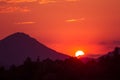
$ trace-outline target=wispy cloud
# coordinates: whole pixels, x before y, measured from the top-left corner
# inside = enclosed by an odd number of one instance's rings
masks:
[[[67,2],[80,1],[78,0],[0,0],[0,13],[7,13],[20,12],[29,12],[32,10],[28,7],[30,6],[26,6],[30,3],[38,3],[38,5],[41,4],[47,4],[56,3],[63,2]],[[74,19],[70,20],[65,20],[68,22],[73,22],[81,20],[79,19]],[[21,6],[22,5],[17,5],[20,4],[25,4]]]
[[[120,45],[120,40],[115,40],[111,41],[103,41],[98,44],[102,45]]]
[[[41,4],[56,3],[57,2],[72,2],[81,1],[79,0],[3,0],[5,1],[1,0],[0,1],[0,2],[4,3],[2,2],[9,3],[26,3],[37,2]]]
[[[103,41],[102,41],[97,44],[103,47],[103,51],[107,50],[105,51],[110,50],[111,50],[116,47],[119,47],[120,45],[120,40],[110,40],[106,41],[107,40]]]
[[[14,24],[22,24],[20,25],[25,24],[35,24],[37,22],[28,21],[24,22],[18,22]]]
[[[54,3],[58,2],[55,0],[40,0],[39,3],[42,4]]]
[[[72,19],[68,19],[64,21],[71,23],[69,22],[80,22],[85,20],[85,18],[76,19],[74,18]]]
[[[81,1],[79,0],[66,0],[64,1],[72,2]]]
[[[66,2],[76,2],[80,0],[40,0],[38,1],[40,4],[44,4],[53,3]]]
[[[0,6],[0,13],[7,13],[20,12],[29,12],[30,11],[27,7],[23,7],[13,6]]]
[[[0,2],[13,3],[17,3],[30,2],[34,2],[39,0],[3,0],[5,1],[1,0],[0,1]]]

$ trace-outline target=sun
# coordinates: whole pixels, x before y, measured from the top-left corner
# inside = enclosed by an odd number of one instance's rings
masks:
[[[85,55],[85,53],[83,51],[79,50],[75,52],[75,56],[77,57]]]

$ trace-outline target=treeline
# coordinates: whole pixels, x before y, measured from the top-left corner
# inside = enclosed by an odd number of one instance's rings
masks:
[[[70,58],[63,61],[61,60],[52,61],[51,59],[47,59],[42,61],[39,60],[39,58],[35,61],[33,61],[29,58],[28,58],[24,61],[23,65],[17,66],[13,65],[8,69],[3,68],[5,67],[0,67],[0,80],[120,80],[120,56],[119,54],[111,57],[102,57],[97,60],[91,60],[86,63],[83,63],[80,59],[74,58]]]

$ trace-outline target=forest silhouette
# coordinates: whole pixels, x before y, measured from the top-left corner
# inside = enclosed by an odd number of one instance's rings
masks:
[[[65,60],[54,60],[54,61],[50,59],[49,58],[42,61],[41,61],[39,57],[35,60],[37,61],[32,61],[30,57],[27,57],[23,64],[18,66],[13,65],[8,68],[10,69],[5,69],[5,68],[1,66],[0,69],[0,80],[120,80],[120,52],[119,54],[120,48],[116,48],[114,51],[106,55],[102,56],[97,59],[92,59],[90,60],[86,63],[83,62],[79,59],[72,57]]]

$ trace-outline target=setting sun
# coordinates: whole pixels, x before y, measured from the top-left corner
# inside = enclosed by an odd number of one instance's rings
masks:
[[[82,56],[85,54],[83,51],[79,50],[75,53],[76,58],[77,57]]]

